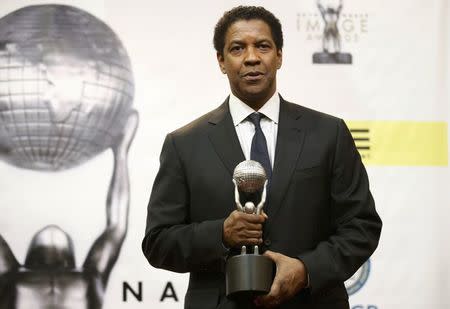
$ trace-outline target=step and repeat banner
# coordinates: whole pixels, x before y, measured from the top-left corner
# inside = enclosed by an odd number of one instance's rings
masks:
[[[213,27],[224,11],[241,4],[265,6],[281,20],[284,33],[283,65],[278,74],[278,90],[287,100],[343,118],[349,127],[368,171],[377,208],[384,224],[379,247],[373,256],[345,283],[353,309],[446,308],[450,307],[450,251],[448,146],[450,42],[450,3],[446,0],[370,1],[366,0],[220,1],[69,0],[61,1],[2,0],[0,8],[0,308],[49,308],[51,299],[52,308],[182,308],[189,275],[156,269],[148,265],[140,249],[144,230],[148,198],[159,164],[159,154],[166,134],[218,106],[229,93],[228,81],[219,69],[212,43]]]

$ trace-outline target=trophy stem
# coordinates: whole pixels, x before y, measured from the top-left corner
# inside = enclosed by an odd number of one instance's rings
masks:
[[[259,248],[256,244],[254,247],[254,253],[255,255],[259,255]]]
[[[246,253],[247,250],[245,249],[247,249],[245,245],[243,247],[242,245],[241,251],[241,255],[247,254]]]

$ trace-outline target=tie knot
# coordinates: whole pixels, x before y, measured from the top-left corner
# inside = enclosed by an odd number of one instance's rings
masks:
[[[261,113],[254,112],[248,116],[248,119],[256,126],[254,127],[259,127],[260,125],[260,120],[265,116]]]

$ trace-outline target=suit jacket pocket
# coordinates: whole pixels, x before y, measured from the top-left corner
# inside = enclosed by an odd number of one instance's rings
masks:
[[[192,289],[187,291],[185,298],[185,302],[184,309],[212,309],[217,307],[219,298],[219,290],[216,288],[212,288],[208,289]]]
[[[323,166],[318,165],[318,166],[307,167],[303,168],[299,168],[295,169],[296,174],[300,176],[307,177],[311,177],[323,175],[325,174],[325,171]]]

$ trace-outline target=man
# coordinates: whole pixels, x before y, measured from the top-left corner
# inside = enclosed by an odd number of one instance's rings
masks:
[[[0,234],[0,308],[10,309],[15,308],[101,308],[110,274],[118,258],[127,231],[129,200],[129,183],[127,161],[128,151],[136,131],[138,123],[138,116],[137,112],[132,112],[129,117],[122,136],[112,148],[114,155],[114,169],[108,193],[106,206],[107,224],[102,234],[96,239],[87,256],[81,269],[76,267],[72,240],[70,236],[56,225],[49,225],[37,232],[30,243],[24,264],[20,265],[7,243]]]
[[[144,254],[153,266],[179,272],[190,272],[189,286],[185,299],[185,308],[251,308],[260,306],[286,308],[348,308],[348,297],[343,283],[363,264],[377,247],[381,226],[368,185],[367,175],[348,129],[342,120],[285,101],[276,93],[276,74],[282,63],[282,34],[280,21],[262,7],[237,7],[224,14],[215,27],[214,44],[220,69],[229,78],[231,95],[221,106],[184,127],[166,136],[160,159],[161,165],[155,180],[149,203],[146,233],[142,246]],[[235,300],[225,298],[224,261],[230,251],[225,248],[237,248],[245,244],[262,244],[266,255],[276,263],[276,274],[269,294],[253,299]],[[233,185],[231,180],[233,169],[241,161],[255,157],[255,148],[264,149],[259,157],[271,181],[266,210],[267,215],[244,214],[235,210]]]

